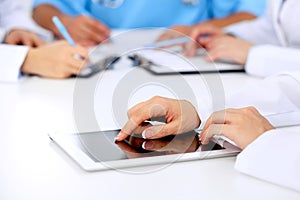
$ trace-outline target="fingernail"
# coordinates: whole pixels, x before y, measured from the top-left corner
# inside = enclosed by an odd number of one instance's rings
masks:
[[[145,129],[142,133],[142,137],[143,139],[147,139],[146,136],[146,132],[145,134],[146,130]],[[145,143],[144,141],[143,145]]]
[[[120,137],[118,134],[114,139],[115,141],[119,141]]]
[[[142,136],[144,139],[148,139],[153,137],[154,136],[154,132],[153,131],[148,129],[149,130],[145,130],[142,132]]]

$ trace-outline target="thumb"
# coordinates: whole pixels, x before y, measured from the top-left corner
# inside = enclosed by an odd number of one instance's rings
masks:
[[[171,124],[165,124],[163,125],[158,125],[152,126],[148,128],[143,131],[142,136],[145,139],[156,139],[164,137],[171,135],[175,135],[178,131],[178,129],[174,126]]]

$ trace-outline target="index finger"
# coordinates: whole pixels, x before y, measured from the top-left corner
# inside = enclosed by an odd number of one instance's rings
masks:
[[[121,141],[127,138],[141,123],[150,118],[149,112],[142,112],[138,114],[140,115],[135,115],[129,118],[129,119],[118,135],[116,136],[115,140],[117,141]]]
[[[211,124],[225,124],[227,120],[231,118],[232,110],[228,109],[226,110],[218,111],[213,113],[208,119],[205,124],[204,128],[203,128],[202,132],[205,132]]]
[[[153,117],[158,117],[166,115],[167,110],[166,109],[163,102],[158,102],[154,97],[153,99],[138,105],[132,110],[131,111],[129,115],[129,119],[125,125],[115,139],[118,141],[122,141],[123,140],[135,130],[140,124],[146,120],[148,120]]]
[[[97,19],[89,18],[88,19],[88,23],[91,28],[94,28],[92,29],[98,32],[101,32],[102,33],[108,37],[110,34],[110,30],[106,25],[101,22],[96,20]]]
[[[192,31],[190,36],[193,40],[197,41],[199,36],[204,35],[214,35],[220,32],[221,32],[220,29],[217,28],[213,26],[209,26],[210,25],[206,26],[201,26],[197,27]]]

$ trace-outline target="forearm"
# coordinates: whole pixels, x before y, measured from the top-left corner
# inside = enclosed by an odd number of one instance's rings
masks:
[[[204,22],[214,26],[221,28],[222,28],[235,23],[247,20],[252,20],[256,18],[256,16],[250,13],[244,12],[240,12],[231,15],[225,18],[219,19],[213,19],[206,22]]]
[[[65,21],[70,17],[64,14],[57,8],[51,5],[47,4],[43,4],[36,7],[33,11],[33,19],[41,26],[53,32],[55,35],[60,36],[62,36],[56,28],[52,21],[52,17],[54,16],[58,16],[63,22]]]

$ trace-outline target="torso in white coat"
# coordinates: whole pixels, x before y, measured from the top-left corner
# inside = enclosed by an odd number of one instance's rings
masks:
[[[278,1],[280,5],[279,11],[276,12],[278,13],[274,13],[278,18],[277,22],[274,24],[276,25],[278,34],[282,37],[281,42],[283,46],[293,47],[300,48],[300,1],[298,0],[272,0],[274,1]]]
[[[255,20],[239,23],[226,28],[226,31],[231,33],[242,39],[246,40],[255,44],[255,46],[250,49],[245,67],[247,73],[258,76],[264,77],[272,75],[280,72],[298,70],[300,69],[300,0],[269,0],[267,11],[264,16]]]
[[[255,20],[238,23],[228,27],[226,30],[241,38],[256,44],[273,44],[283,46],[292,46],[300,47],[300,0],[269,0],[267,9],[264,16],[259,18]]]

